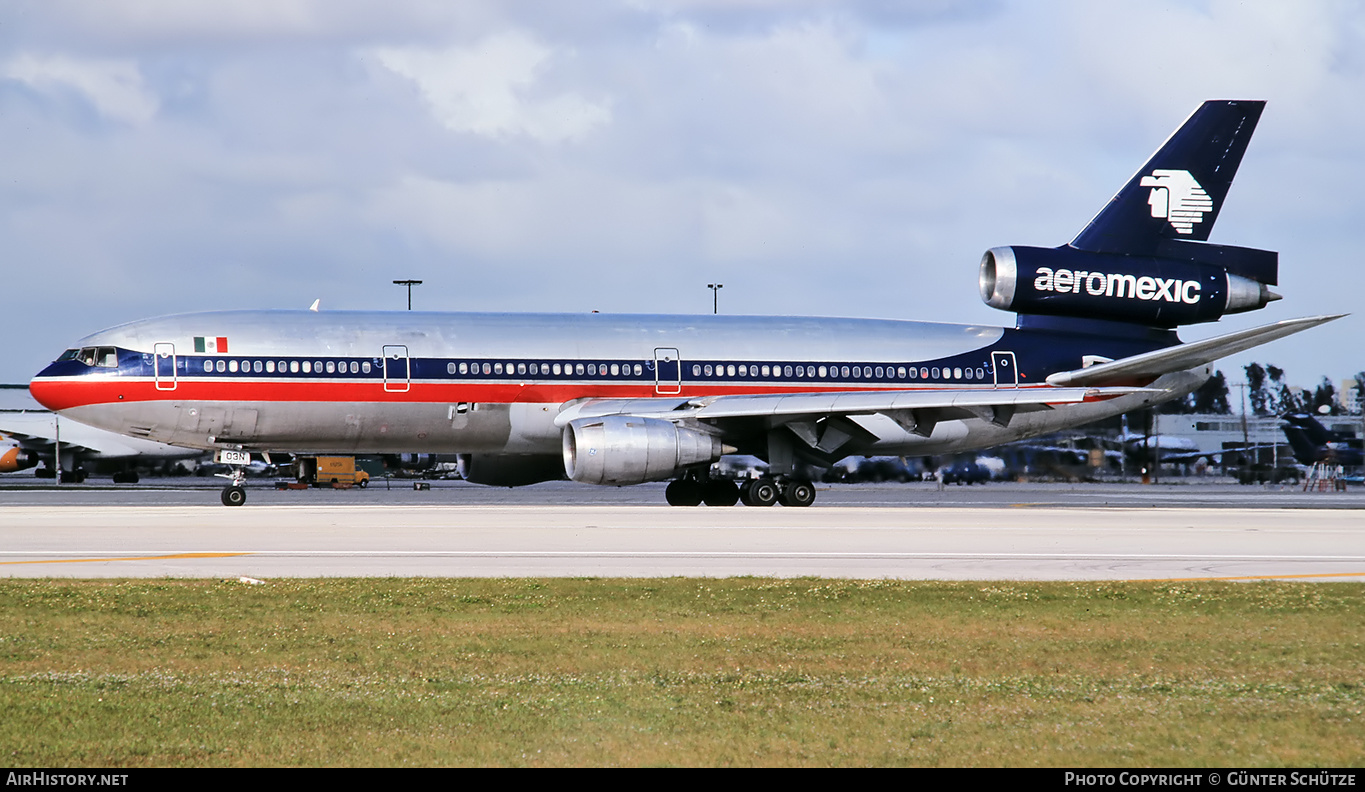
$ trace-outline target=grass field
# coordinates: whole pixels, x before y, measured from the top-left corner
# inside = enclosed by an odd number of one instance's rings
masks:
[[[268,582],[0,580],[0,746],[10,766],[506,765],[1361,766],[1365,760],[1365,587],[1359,584],[1085,583],[1010,584],[736,578],[719,580],[517,579],[317,579]]]

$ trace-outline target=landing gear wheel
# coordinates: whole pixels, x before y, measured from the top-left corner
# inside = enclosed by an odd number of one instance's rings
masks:
[[[742,489],[741,498],[746,506],[759,506],[764,507],[774,505],[778,500],[780,492],[776,482],[768,478],[751,479]]]
[[[808,507],[815,501],[816,493],[813,483],[802,481],[791,481],[782,489],[781,501],[785,506],[794,507]]]
[[[667,502],[673,506],[698,506],[703,500],[703,491],[700,484],[690,479],[678,479],[668,485],[665,493]]]
[[[239,506],[243,505],[246,499],[245,489],[241,486],[231,485],[222,490],[221,498],[223,505],[230,506]]]
[[[738,502],[740,495],[738,487],[728,479],[711,479],[702,485],[703,501],[707,506],[718,507],[726,507],[733,506]]]

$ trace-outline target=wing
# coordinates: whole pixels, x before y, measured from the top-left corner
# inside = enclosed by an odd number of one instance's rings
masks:
[[[873,435],[848,417],[879,414],[889,418],[908,432],[927,438],[940,421],[975,417],[1006,427],[1016,413],[1051,409],[1054,405],[1083,403],[1154,390],[1140,387],[1073,388],[1040,386],[1025,388],[966,390],[924,390],[736,395],[673,399],[589,400],[568,406],[554,421],[560,428],[578,420],[616,416],[665,420],[680,424],[705,424],[719,429],[726,438],[755,434],[778,425],[786,426],[814,451],[832,455],[852,439],[875,440]]]

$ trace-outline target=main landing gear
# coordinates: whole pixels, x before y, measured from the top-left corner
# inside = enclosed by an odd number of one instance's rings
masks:
[[[740,486],[727,479],[711,478],[701,480],[685,476],[670,483],[665,492],[667,502],[674,506],[696,506],[703,503],[709,506],[734,506],[738,501],[747,506],[771,506],[779,502],[786,506],[799,507],[811,506],[815,499],[815,489],[812,483],[798,479],[776,479],[765,477],[747,480]]]

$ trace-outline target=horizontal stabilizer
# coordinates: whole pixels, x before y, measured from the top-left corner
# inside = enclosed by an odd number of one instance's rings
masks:
[[[1129,357],[1080,369],[1056,373],[1047,378],[1048,384],[1060,387],[1095,386],[1131,383],[1173,372],[1190,369],[1323,324],[1341,318],[1344,314],[1293,319]]]

